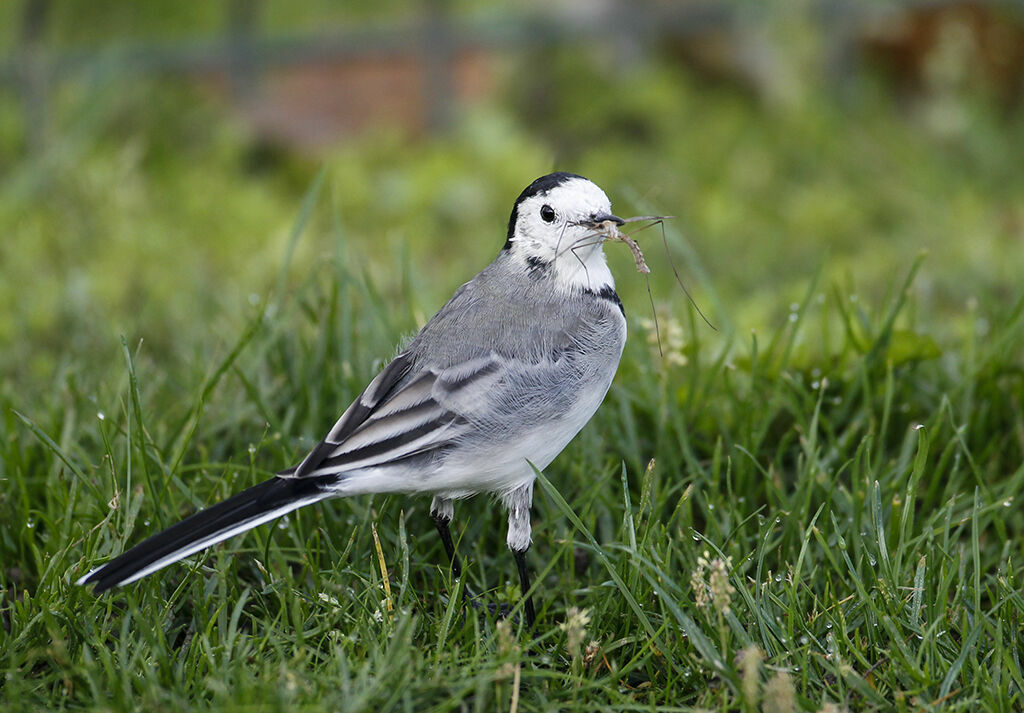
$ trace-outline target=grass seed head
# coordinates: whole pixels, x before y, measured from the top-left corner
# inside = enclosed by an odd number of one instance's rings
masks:
[[[844,706],[840,707],[838,704],[831,702],[825,702],[819,710],[819,713],[849,713],[849,709]]]
[[[571,657],[575,659],[579,656],[581,645],[586,636],[586,628],[591,619],[589,611],[585,609],[580,609],[576,607],[570,607],[567,611],[565,621],[558,627],[566,633],[567,641],[567,650]]]
[[[709,591],[705,581],[705,572],[707,568],[707,560],[708,552],[706,550],[703,555],[697,558],[697,566],[691,574],[690,583],[693,590],[697,607],[702,609],[707,607],[710,602]]]
[[[508,620],[501,620],[496,624],[497,644],[497,651],[498,655],[504,657],[514,652],[516,648],[515,640],[511,625]]]
[[[665,315],[654,319],[644,318],[640,320],[640,326],[644,331],[647,345],[651,353],[656,356],[660,354],[664,361],[670,366],[684,366],[689,362],[685,352],[686,342],[683,328],[680,322],[671,315]],[[658,329],[662,322],[664,327],[663,334],[659,334]]]
[[[766,713],[791,713],[798,710],[796,703],[796,692],[790,676],[786,671],[780,671],[767,682],[764,691],[764,698],[762,710]]]
[[[730,613],[732,596],[736,591],[729,581],[729,571],[731,567],[731,558],[722,559],[718,557],[710,563],[710,571],[708,582],[713,605],[720,613],[726,615]]]
[[[760,679],[760,667],[765,655],[756,645],[750,645],[740,651],[737,657],[737,662],[742,674],[742,691],[746,704],[753,709],[757,704]]]
[[[496,626],[497,654],[499,659],[517,659],[520,650],[515,638],[511,623],[506,620],[498,621]],[[495,679],[504,680],[514,676],[517,664],[513,661],[505,661],[495,670]]]
[[[712,605],[720,614],[726,615],[730,613],[732,596],[736,591],[729,581],[729,571],[731,567],[731,557],[711,559],[709,553],[706,549],[697,560],[697,568],[692,572],[690,581],[698,608],[705,608]]]

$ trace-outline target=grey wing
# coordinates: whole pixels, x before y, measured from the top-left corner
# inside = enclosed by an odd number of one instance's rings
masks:
[[[403,459],[447,447],[474,427],[464,413],[476,410],[490,387],[500,378],[501,362],[494,354],[475,359],[444,369],[428,368],[417,369],[408,353],[404,353],[391,362],[367,387],[338,420],[327,435],[298,466],[277,474],[282,477],[320,477],[340,474],[354,469],[398,463]]]

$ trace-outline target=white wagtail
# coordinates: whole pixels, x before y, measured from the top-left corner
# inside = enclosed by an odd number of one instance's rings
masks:
[[[78,580],[79,584],[95,583],[97,592],[132,582],[191,554],[306,505],[329,498],[374,493],[432,493],[431,513],[457,578],[461,572],[449,529],[454,501],[479,493],[494,493],[508,510],[507,543],[515,558],[524,597],[530,588],[525,556],[531,542],[530,510],[536,470],[545,468],[590,419],[606,395],[618,365],[626,337],[625,314],[602,250],[602,224],[622,225],[604,192],[595,183],[575,174],[560,172],[537,178],[517,198],[508,225],[507,241],[495,260],[456,293],[395,359],[376,376],[320,442],[297,466],[194,515],[143,542]],[[536,616],[528,596],[523,606],[528,627]]]

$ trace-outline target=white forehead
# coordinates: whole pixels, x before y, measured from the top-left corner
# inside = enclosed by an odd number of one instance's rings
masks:
[[[572,177],[545,192],[532,196],[524,202],[534,206],[548,204],[558,212],[580,215],[588,215],[594,213],[609,213],[611,205],[609,199],[600,187],[585,178]]]

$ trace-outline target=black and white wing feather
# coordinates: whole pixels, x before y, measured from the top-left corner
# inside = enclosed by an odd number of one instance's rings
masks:
[[[500,359],[494,355],[487,355],[450,368],[414,368],[412,357],[407,353],[398,356],[369,385],[338,420],[328,434],[297,467],[277,474],[284,478],[344,478],[344,473],[358,469],[399,465],[410,458],[449,447],[472,426],[473,415],[480,410],[488,389],[497,382],[500,372]]]
[[[328,434],[298,466],[204,510],[159,533],[78,580],[78,584],[95,584],[97,593],[133,581],[192,554],[305,505],[337,495],[337,484],[346,478],[345,472],[367,467],[397,464],[410,457],[444,447],[467,428],[467,420],[453,407],[461,390],[496,371],[488,358],[440,373],[432,370],[414,371],[409,355],[403,354],[393,360],[349,407]]]

